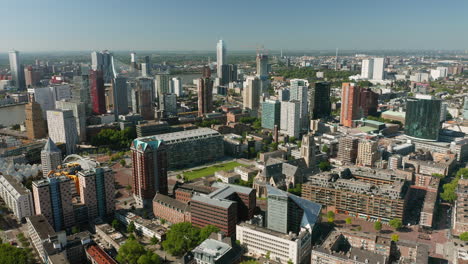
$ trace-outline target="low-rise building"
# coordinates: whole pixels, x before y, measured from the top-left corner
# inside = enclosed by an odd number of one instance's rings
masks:
[[[254,166],[250,166],[246,167],[242,166],[239,166],[234,168],[234,172],[239,174],[241,178],[241,180],[246,181],[253,179],[258,172],[259,170]]]
[[[98,246],[96,245],[92,245],[88,247],[87,246],[86,253],[87,258],[91,264],[118,264],[117,262],[102,249]]]
[[[20,222],[23,218],[34,215],[34,208],[31,191],[29,190],[20,182],[14,177],[9,175],[0,175],[0,196],[5,202],[8,208],[10,208],[13,213]]]
[[[155,237],[161,241],[164,240],[167,229],[164,227],[150,220],[145,219],[135,214],[125,210],[119,210],[115,212],[115,218],[127,226],[132,222],[133,222],[135,226],[136,231],[141,233],[144,237],[151,238]]]
[[[107,223],[103,223],[101,224],[96,224],[95,226],[96,234],[100,237],[102,242],[104,242],[106,247],[111,247],[118,251],[120,248],[120,246],[124,244],[126,240],[124,236],[119,232],[117,231],[108,224]]]
[[[242,255],[242,251],[239,246],[234,243],[232,243],[232,239],[228,238],[223,238],[221,234],[217,233],[218,234],[213,234],[194,249],[192,251],[193,258],[196,263],[205,264],[235,264],[240,263]]]
[[[173,224],[184,222],[190,222],[191,220],[190,206],[189,204],[159,193],[153,198],[153,214],[157,217],[166,221]]]
[[[219,171],[215,172],[215,177],[217,180],[221,180],[221,182],[230,184],[235,183],[235,182],[240,180],[241,178],[240,174],[236,173],[236,172],[232,170],[230,171]]]

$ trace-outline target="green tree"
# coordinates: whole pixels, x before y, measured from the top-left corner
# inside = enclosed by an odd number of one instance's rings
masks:
[[[381,231],[382,229],[382,223],[379,221],[378,221],[374,223],[374,229],[377,231]]]
[[[80,232],[80,230],[78,226],[73,226],[71,232],[72,230],[72,234],[76,234],[76,233]]]
[[[351,217],[347,217],[345,220],[346,224],[350,225],[352,222],[352,221]]]
[[[157,237],[153,236],[150,241],[152,245],[157,245],[155,244],[159,243],[159,239]]]
[[[335,213],[332,211],[328,211],[327,213],[327,217],[333,217],[334,218],[335,217]]]
[[[323,161],[319,163],[319,169],[322,171],[329,171],[331,168],[331,166],[329,162],[327,161]]]
[[[468,232],[464,232],[459,235],[460,240],[464,241],[468,241]]]
[[[167,221],[165,219],[161,219],[160,221],[163,226]]]
[[[257,261],[253,260],[246,260],[248,261],[244,261],[239,264],[261,264]]]
[[[118,251],[118,254],[116,258],[119,263],[134,264],[141,264],[138,259],[147,253],[147,252],[143,246],[137,241],[133,239],[128,239],[120,248]]]
[[[187,222],[183,222],[172,225],[170,229],[166,235],[166,240],[162,242],[164,250],[168,251],[171,255],[176,256],[181,256],[187,252],[191,250],[197,246],[199,242],[200,229],[193,227],[191,223]]]
[[[329,224],[330,222],[330,224],[334,223],[335,218],[333,217],[328,217],[327,220]]]
[[[147,251],[146,254],[143,255],[138,258],[137,264],[158,264],[162,263],[162,260],[159,255],[156,254],[150,251]]]
[[[123,160],[120,160],[120,164],[123,168],[124,167],[126,166],[126,162],[125,159],[121,159]]]
[[[127,231],[128,233],[132,233],[135,232],[136,228],[134,223],[132,220],[127,227]]]
[[[445,177],[443,174],[436,173],[432,173],[432,176],[435,177],[440,178],[441,179]]]
[[[216,233],[220,231],[221,230],[217,227],[212,225],[208,225],[204,227],[200,230],[199,237],[199,243],[200,243],[207,239],[212,233]]]
[[[396,229],[397,230],[401,228],[402,228],[403,224],[401,220],[402,219],[398,219],[397,218],[393,219],[389,221],[389,225]]]
[[[34,259],[31,253],[28,249],[20,248],[15,247],[9,244],[5,243],[6,244],[0,244],[0,264],[9,264],[13,263],[18,264],[29,264],[34,263]]]
[[[293,262],[290,258],[287,263],[288,264],[293,264]]]
[[[116,219],[115,219],[111,222],[111,225],[114,229],[118,229],[120,225],[119,221]]]
[[[265,258],[268,260],[270,260],[270,251],[267,251],[265,255]]]
[[[293,188],[290,188],[287,190],[288,192],[293,194],[297,196],[301,196],[302,189],[302,185],[300,184],[296,184],[297,185]]]
[[[328,153],[329,147],[328,146],[324,144],[322,148],[322,152],[324,153]]]
[[[397,242],[399,241],[399,235],[397,234],[393,234],[391,237],[391,239],[392,241]]]

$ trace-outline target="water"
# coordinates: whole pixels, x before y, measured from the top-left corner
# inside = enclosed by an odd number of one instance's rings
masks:
[[[6,126],[10,126],[16,124],[20,124],[24,122],[25,120],[25,105],[14,105],[16,106],[1,107],[0,110],[0,125]]]

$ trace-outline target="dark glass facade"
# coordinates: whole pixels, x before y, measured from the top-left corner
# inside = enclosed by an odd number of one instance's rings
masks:
[[[440,128],[440,124],[441,100],[432,100],[412,98],[408,98],[406,107],[405,130],[405,135],[415,138],[426,140],[436,141],[438,138]]]
[[[326,82],[317,82],[310,91],[310,100],[309,104],[310,110],[310,114],[312,115],[312,119],[317,119],[330,117],[331,111],[330,88],[330,83]]]

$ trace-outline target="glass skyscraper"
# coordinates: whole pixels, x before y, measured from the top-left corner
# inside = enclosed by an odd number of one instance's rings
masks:
[[[408,98],[406,107],[405,130],[405,135],[410,137],[419,139],[423,140],[436,141],[438,138],[440,127],[441,100],[431,99],[426,99]]]
[[[275,125],[279,126],[280,122],[280,102],[276,100],[267,100],[264,102],[262,102],[262,127],[267,129],[274,130]]]

